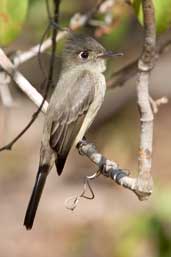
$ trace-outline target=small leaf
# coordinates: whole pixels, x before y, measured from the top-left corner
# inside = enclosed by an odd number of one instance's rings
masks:
[[[20,32],[22,28],[23,23],[25,19],[28,5],[28,0],[1,0],[0,5],[0,45],[4,45],[3,46],[8,44],[15,39]]]

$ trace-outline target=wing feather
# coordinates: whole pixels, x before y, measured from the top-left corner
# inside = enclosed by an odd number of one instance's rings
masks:
[[[70,85],[71,88],[65,100],[67,101],[64,106],[64,102],[57,108],[55,118],[52,123],[51,130],[50,141],[50,145],[57,154],[57,158],[55,163],[56,165],[57,171],[59,175],[61,174],[68,154],[79,131],[82,125],[85,116],[94,98],[95,91],[95,87],[93,81],[91,73],[87,71],[83,71],[74,83],[73,85]]]

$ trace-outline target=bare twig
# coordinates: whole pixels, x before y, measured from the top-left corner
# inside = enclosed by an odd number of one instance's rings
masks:
[[[37,91],[31,84],[20,72],[15,69],[15,67],[8,57],[7,57],[2,49],[0,49],[0,65],[15,82],[19,87],[28,97],[33,102],[34,102],[39,108],[41,104],[43,99],[42,97]],[[49,104],[45,101],[43,106],[42,109],[45,113]]]
[[[18,52],[14,58],[13,57],[13,61],[16,68],[17,67],[23,63],[36,56],[38,55],[39,49],[41,53],[42,52],[46,51],[47,49],[51,47],[51,38],[49,38],[43,42],[40,49],[40,46],[40,44],[37,45],[31,48],[27,51],[23,52]],[[56,41],[58,41],[68,34],[67,31],[60,31],[57,36],[57,37]]]
[[[154,66],[155,62],[156,52],[156,40],[155,17],[154,8],[152,0],[142,0],[143,11],[144,21],[144,43],[143,52],[141,57],[138,62],[138,66],[139,72],[138,70],[137,89],[137,98],[140,115],[141,128],[140,139],[140,143],[138,161],[138,169],[139,173],[137,178],[135,190],[138,195],[140,200],[143,200],[147,198],[147,193],[152,193],[153,183],[151,173],[152,154],[153,132],[153,113],[150,105],[149,98],[149,88],[150,72]]]
[[[166,97],[162,97],[158,99],[154,100],[150,95],[149,100],[154,114],[158,113],[158,109],[160,105],[167,104],[168,102],[168,98]]]
[[[53,76],[54,68],[55,55],[56,49],[56,39],[58,31],[58,27],[56,26],[55,25],[52,29],[52,36],[51,40],[52,42],[52,46],[50,62],[48,75],[47,88],[45,95],[44,99],[45,97],[46,99],[51,85]],[[54,4],[54,15],[53,20],[55,24],[58,24],[59,12],[59,10],[60,0],[53,0]]]

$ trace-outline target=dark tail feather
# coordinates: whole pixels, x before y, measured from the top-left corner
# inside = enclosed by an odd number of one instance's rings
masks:
[[[24,221],[24,226],[25,224],[26,229],[30,230],[32,228],[35,216],[38,206],[43,189],[45,184],[48,173],[49,166],[48,165],[44,165],[40,167],[39,168],[35,183],[32,193],[27,209]]]
[[[59,176],[60,176],[62,172],[66,161],[67,155],[65,156],[58,156],[58,157],[55,162],[56,169]]]

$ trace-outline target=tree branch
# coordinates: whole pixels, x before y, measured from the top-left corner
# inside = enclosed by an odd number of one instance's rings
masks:
[[[100,171],[102,175],[111,179],[117,183],[117,184],[126,188],[134,192],[138,197],[140,200],[140,188],[137,187],[137,178],[133,178],[129,176],[129,173],[125,170],[120,168],[116,162],[112,161],[109,160],[96,150],[96,146],[91,143],[87,143],[84,139],[77,146],[78,150],[82,156],[83,155],[84,155],[88,157],[92,162],[98,166]],[[150,195],[152,191],[144,191],[143,193],[144,199]]]
[[[140,115],[140,125],[141,125],[139,153],[138,158],[138,172],[139,172],[136,184],[135,192],[139,195],[139,200],[143,200],[147,197],[146,193],[152,193],[153,183],[151,174],[152,154],[153,132],[153,114],[149,100],[149,87],[150,73],[155,64],[156,50],[156,40],[155,17],[154,8],[152,0],[142,0],[143,11],[144,21],[144,45],[142,55],[138,62],[138,66],[137,91],[137,99]]]

